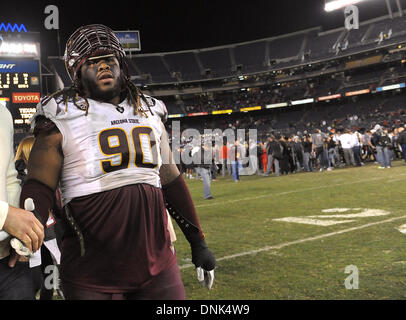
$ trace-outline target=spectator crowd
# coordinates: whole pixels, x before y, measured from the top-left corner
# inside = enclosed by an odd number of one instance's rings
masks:
[[[211,165],[204,164],[210,170],[212,179],[215,180],[217,175],[231,175],[235,181],[239,181],[239,174],[244,167],[253,166],[256,174],[261,174],[265,176],[277,176],[300,172],[330,171],[336,168],[362,166],[368,163],[376,163],[378,169],[388,169],[392,167],[392,160],[403,160],[406,166],[406,125],[402,124],[394,128],[390,128],[377,124],[369,129],[362,128],[357,130],[349,129],[332,129],[325,131],[316,128],[311,132],[304,131],[303,133],[286,135],[271,132],[263,139],[256,141],[249,140],[245,141],[225,141],[221,147],[213,143]],[[190,164],[186,165],[182,164],[178,165],[188,178],[194,178],[192,168],[202,166],[199,164]],[[180,152],[189,152],[187,143],[180,148]]]

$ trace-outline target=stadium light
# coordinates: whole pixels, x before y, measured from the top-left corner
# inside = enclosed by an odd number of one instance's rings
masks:
[[[329,12],[346,7],[347,6],[356,4],[366,0],[326,0],[324,10],[327,12]]]

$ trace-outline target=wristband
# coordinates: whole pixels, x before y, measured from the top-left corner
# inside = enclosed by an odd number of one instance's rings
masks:
[[[55,192],[51,188],[39,181],[34,179],[30,179],[24,183],[21,194],[20,199],[20,207],[24,208],[24,203],[26,198],[32,198],[35,204],[35,210],[37,214],[36,216],[40,221],[45,228],[49,217],[49,211],[54,207],[55,201]]]

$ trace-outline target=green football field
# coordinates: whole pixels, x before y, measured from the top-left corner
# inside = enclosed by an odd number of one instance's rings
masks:
[[[326,299],[406,299],[406,235],[400,232],[402,224],[406,226],[406,165],[397,160],[390,169],[378,170],[376,163],[360,167],[337,169],[330,172],[298,173],[279,177],[243,176],[237,184],[229,177],[217,179],[210,187],[215,200],[203,200],[203,181],[186,179],[194,200],[207,243],[216,256],[215,282],[212,291],[202,287],[197,283],[195,268],[191,263],[190,248],[179,229],[174,222],[177,239],[175,245],[188,300],[200,300],[213,299],[217,300]]]

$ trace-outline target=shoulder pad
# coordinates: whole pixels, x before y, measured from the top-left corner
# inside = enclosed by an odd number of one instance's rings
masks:
[[[43,97],[36,107],[36,112],[33,116],[30,121],[31,123],[31,129],[34,131],[37,125],[37,119],[44,118],[45,118],[52,122],[52,120],[56,118],[61,112],[65,112],[63,108],[63,104],[59,103],[58,104],[54,97],[45,96],[47,97]],[[44,124],[43,120],[41,120],[41,125],[39,126],[43,126]]]
[[[168,115],[167,109],[163,101],[157,99],[149,96],[145,95],[145,97],[150,105],[152,112],[158,116],[159,116],[162,122],[165,123],[167,119]]]

